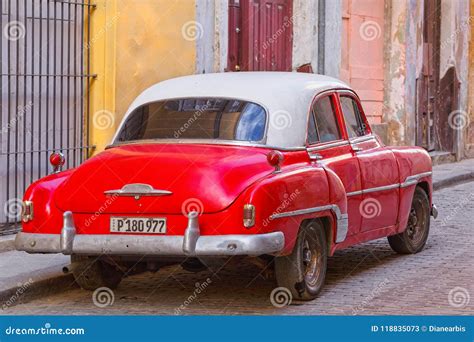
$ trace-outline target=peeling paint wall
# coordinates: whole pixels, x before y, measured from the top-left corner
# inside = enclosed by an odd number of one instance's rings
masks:
[[[361,99],[364,110],[369,120],[372,125],[380,124],[382,119],[384,88],[383,84],[384,76],[384,1],[378,0],[350,1],[344,0],[341,18],[343,22],[342,39],[342,44],[339,51],[342,51],[341,74],[341,79],[351,85],[358,94]]]
[[[228,44],[228,0],[196,0],[196,22],[200,24],[201,37],[196,40],[196,73],[224,72],[227,66]]]
[[[470,7],[469,0],[462,0],[454,1],[442,0],[441,32],[440,67],[440,78],[442,79],[450,67],[455,67],[457,76],[460,82],[459,97],[459,106],[458,110],[460,114],[459,118],[464,119],[466,123],[462,129],[455,130],[454,134],[455,144],[455,151],[458,159],[462,158],[465,154],[466,145],[468,144],[467,138],[468,112],[468,100],[469,80],[468,76],[469,64],[469,37],[472,20],[469,13]]]
[[[470,37],[469,68],[469,74],[468,83],[469,87],[468,98],[468,120],[466,132],[466,137],[465,156],[468,158],[474,158],[474,1],[471,1],[470,8]]]
[[[385,108],[383,115],[383,122],[388,125],[387,139],[390,144],[399,145],[405,143],[405,133],[403,128],[405,117],[405,110],[406,110],[404,93],[406,77],[406,42],[407,2],[403,1],[391,1],[390,17],[386,19],[390,21],[389,26],[390,31],[386,32],[388,35],[388,43],[385,62],[386,74],[384,85],[385,90],[384,97]]]
[[[292,58],[293,70],[297,69],[301,66],[309,63],[316,74],[319,68],[319,54],[324,52],[323,62],[324,60],[324,74],[333,77],[339,78],[341,59],[341,36],[342,24],[341,20],[342,0],[326,0],[324,14],[325,18],[324,26],[325,30],[324,37],[324,51],[319,51],[318,46],[318,42],[319,0],[293,0],[293,45]]]
[[[310,63],[314,72],[318,70],[318,0],[293,0],[293,43],[292,62],[294,70],[303,65]]]

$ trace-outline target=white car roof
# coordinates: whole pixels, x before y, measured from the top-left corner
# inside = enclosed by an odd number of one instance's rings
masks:
[[[291,72],[230,72],[225,73],[200,74],[174,78],[156,84],[147,89],[137,97],[128,110],[120,126],[119,131],[124,122],[133,110],[145,104],[168,99],[206,97],[215,97],[237,99],[254,102],[263,106],[268,112],[266,137],[263,144],[286,149],[305,146],[307,117],[312,100],[318,93],[331,89],[351,89],[348,85],[341,81],[327,76],[314,74]]]

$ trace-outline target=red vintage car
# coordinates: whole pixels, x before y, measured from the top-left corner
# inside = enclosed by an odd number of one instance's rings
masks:
[[[55,173],[32,184],[24,195],[23,227],[16,239],[16,249],[32,253],[61,253],[72,256],[71,270],[80,286],[86,289],[117,286],[124,274],[147,270],[156,270],[164,265],[179,263],[187,270],[200,271],[207,260],[243,256],[258,257],[274,267],[278,285],[287,288],[295,299],[312,300],[320,291],[324,282],[328,257],[338,250],[385,236],[395,252],[408,254],[420,252],[427,241],[431,215],[436,216],[436,209],[432,203],[432,165],[428,153],[419,147],[386,147],[372,131],[356,93],[344,83],[329,77],[311,74],[242,72],[188,76],[164,81],[143,92],[131,105],[110,146],[77,168]],[[51,155],[51,162],[58,167],[63,159],[59,153]]]

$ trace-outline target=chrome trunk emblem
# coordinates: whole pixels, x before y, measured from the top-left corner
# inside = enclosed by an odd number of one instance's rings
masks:
[[[167,190],[155,189],[149,184],[136,183],[132,184],[128,184],[124,185],[121,189],[113,190],[108,190],[103,193],[107,196],[112,196],[110,195],[119,196],[134,197],[137,201],[142,196],[167,196],[172,194],[172,192]]]

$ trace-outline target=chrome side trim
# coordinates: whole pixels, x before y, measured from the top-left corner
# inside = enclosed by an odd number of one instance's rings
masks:
[[[402,188],[410,186],[418,183],[418,181],[422,178],[427,177],[432,175],[432,171],[428,171],[430,172],[426,172],[409,176],[406,179],[400,186]]]
[[[320,146],[308,147],[307,150],[308,152],[312,152],[324,150],[330,148],[332,148],[342,146],[349,145],[349,141],[345,140],[341,140],[343,141],[338,141],[331,143],[325,144]]]
[[[399,188],[400,185],[397,183],[398,184],[394,184],[383,186],[372,188],[362,190],[363,193],[369,193],[381,191],[385,191],[394,189]]]
[[[357,191],[347,193],[346,195],[349,197],[352,196],[360,195],[373,192],[384,191],[398,188],[402,188],[417,184],[419,180],[420,179],[432,175],[432,174],[431,170],[430,172],[426,172],[410,176],[406,178],[406,180],[402,183],[391,184],[389,185],[378,187],[365,189]]]
[[[129,184],[124,185],[121,189],[104,191],[104,195],[127,196],[165,196],[173,194],[171,191],[165,190],[154,189],[151,185],[147,184],[137,183]]]
[[[309,208],[292,211],[285,212],[276,214],[270,216],[270,220],[294,216],[303,215],[324,211],[331,210],[335,215],[337,220],[336,243],[344,241],[347,235],[348,231],[348,215],[341,213],[339,206],[334,204],[330,205]]]

